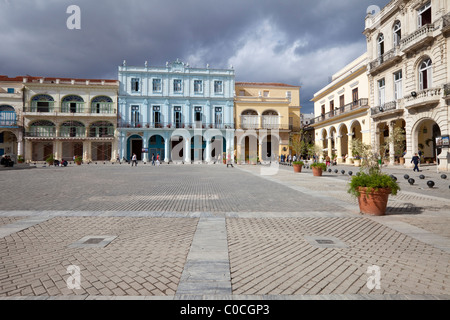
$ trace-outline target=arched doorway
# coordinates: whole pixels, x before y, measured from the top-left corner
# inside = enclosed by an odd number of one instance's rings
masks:
[[[416,127],[414,134],[416,145],[413,145],[413,152],[417,152],[421,158],[421,162],[430,163],[438,163],[438,157],[442,151],[442,147],[437,147],[436,142],[437,137],[441,136],[441,130],[438,124],[434,120],[430,119],[426,119],[419,122]]]
[[[143,140],[141,136],[137,135],[133,135],[128,138],[127,143],[127,160],[130,161],[134,153],[137,157],[137,160],[142,160],[142,154]]]
[[[343,124],[340,128],[339,131],[340,146],[337,147],[341,149],[339,149],[338,152],[338,162],[341,163],[345,163],[349,156],[348,151],[349,147],[348,142],[348,130],[347,126]],[[339,152],[341,156],[339,158]]]
[[[156,135],[152,135],[149,139],[148,148],[148,157],[150,161],[152,159],[152,155],[154,155],[154,159],[156,160],[159,154],[159,160],[161,161],[164,159],[165,155],[165,141],[164,137],[158,134],[154,134]]]

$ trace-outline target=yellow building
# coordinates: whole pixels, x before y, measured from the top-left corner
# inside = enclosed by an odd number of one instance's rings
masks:
[[[236,148],[236,157],[238,163],[256,163],[257,159],[263,163],[278,159],[282,154],[287,155],[291,153],[289,145],[290,135],[300,130],[300,86],[296,86],[279,83],[260,83],[236,82],[235,87],[235,91],[236,95],[235,99],[234,118],[236,130],[235,144]]]
[[[321,160],[328,155],[332,160],[336,155],[338,163],[343,163],[352,164],[354,157],[351,148],[352,140],[358,139],[367,144],[371,144],[370,125],[370,109],[368,101],[369,95],[368,77],[366,73],[367,61],[367,54],[363,54],[332,76],[332,82],[315,94],[313,100],[315,118],[310,122],[315,130],[315,144],[322,149],[321,156]]]
[[[81,156],[85,162],[92,161],[115,161],[118,150],[116,135],[117,121],[117,104],[118,80],[74,79],[32,77],[26,76],[23,80],[24,107],[23,112],[25,136],[25,160],[29,162],[45,161],[49,155],[53,155],[55,159],[71,161],[74,156]]]

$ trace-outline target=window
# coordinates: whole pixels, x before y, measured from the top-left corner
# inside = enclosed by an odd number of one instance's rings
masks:
[[[291,91],[286,91],[286,98],[290,101],[291,101],[292,95]]]
[[[421,27],[432,22],[431,15],[431,1],[423,6],[418,10],[418,27]]]
[[[393,28],[393,33],[394,47],[400,45],[401,35],[401,25],[400,21],[396,21]]]
[[[152,84],[153,82],[153,92],[161,92],[162,90],[162,84],[161,79],[153,79]]]
[[[161,127],[161,119],[160,106],[153,106],[153,121],[156,128]]]
[[[194,93],[203,93],[203,81],[201,80],[194,80]]]
[[[269,98],[269,91],[263,91],[263,96],[267,98],[268,96]]]
[[[321,115],[324,116],[325,114],[325,105],[322,105],[321,108]]]
[[[7,93],[12,94],[16,93],[15,92],[14,88],[8,88],[7,91]]]
[[[216,127],[218,127],[223,124],[222,107],[216,107],[215,110],[215,121]]]
[[[180,79],[175,79],[173,83],[173,90],[174,92],[178,92],[178,93],[182,92],[182,80]]]
[[[223,93],[223,82],[221,81],[214,81],[214,93],[218,94]]]
[[[379,106],[383,106],[385,103],[385,80],[384,78],[378,81],[378,94]]]
[[[139,92],[140,88],[139,83],[140,82],[138,78],[132,78],[131,81],[131,88],[132,92]]]
[[[240,90],[239,92],[239,96],[245,96],[245,90]]]
[[[395,100],[397,100],[403,98],[402,85],[402,72],[401,70],[395,73],[394,74],[394,94]]]
[[[202,107],[195,107],[194,110],[194,121],[197,122],[202,122]]]
[[[175,106],[174,109],[174,119],[175,127],[177,128],[181,128],[182,120],[181,106]]]
[[[330,114],[333,115],[334,113],[334,100],[330,101]]]
[[[430,88],[431,88],[432,82],[432,68],[431,70],[432,62],[430,58],[426,59],[420,64],[419,69],[419,90],[424,90]]]
[[[381,57],[384,53],[384,38],[383,34],[380,34],[378,37],[377,41],[378,47],[378,56]]]
[[[132,105],[131,108],[131,121],[133,126],[137,126],[139,123],[139,105]]]
[[[356,88],[352,90],[352,97],[353,105],[357,105],[358,104],[359,96],[358,92],[358,88]]]
[[[344,107],[345,103],[344,95],[341,95],[339,98],[340,103],[340,107]]]

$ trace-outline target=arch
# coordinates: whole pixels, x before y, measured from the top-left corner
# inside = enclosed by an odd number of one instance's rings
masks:
[[[81,96],[77,95],[67,95],[63,97],[61,101],[64,102],[84,102],[84,100]]]
[[[14,107],[13,107],[9,105],[0,105],[0,126],[5,127],[13,127],[17,126],[17,116]]]
[[[243,115],[259,115],[259,114],[256,110],[252,109],[246,109],[242,111],[240,115],[242,116]]]
[[[443,132],[446,132],[446,127],[441,124],[432,117],[427,116],[419,119],[413,124],[411,133],[412,147],[412,154],[418,153],[422,152],[422,156],[424,160],[428,159],[432,159],[437,160],[437,156],[442,152],[442,148],[436,148],[436,137],[442,135]]]
[[[54,102],[54,98],[51,96],[47,94],[36,94],[38,95],[34,95],[31,99],[31,101],[39,101],[50,102]]]
[[[269,110],[264,110],[262,113],[263,116],[267,115],[272,116],[279,116],[279,112],[275,110],[271,109],[267,109]]]
[[[108,96],[101,95],[95,97],[91,99],[91,113],[113,113],[114,111],[113,106],[113,102],[112,98]]]
[[[54,137],[56,133],[56,126],[53,122],[46,120],[36,120],[29,125],[29,130],[27,134],[28,136],[33,137]]]
[[[99,96],[95,96],[95,97],[91,99],[91,103],[113,103],[113,102],[112,98],[108,96],[101,95]]]
[[[143,139],[142,135],[134,134],[127,138],[127,159],[130,160],[134,152],[135,154],[136,152],[137,160],[142,160],[142,155]]]
[[[395,20],[392,27],[393,35],[393,43],[394,47],[400,45],[401,37],[401,23],[399,20]]]
[[[89,137],[110,137],[114,136],[114,124],[108,121],[99,121],[92,123],[89,127]]]
[[[86,130],[85,126],[82,122],[78,121],[72,121],[74,120],[70,121],[67,121],[61,124],[60,127],[60,136],[63,137],[85,137],[86,135]]]

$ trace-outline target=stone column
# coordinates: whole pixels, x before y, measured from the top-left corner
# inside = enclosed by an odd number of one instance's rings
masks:
[[[334,137],[331,136],[327,137],[328,141],[328,149],[327,154],[330,159],[332,159],[332,142],[333,138]]]
[[[339,164],[343,162],[342,159],[342,152],[341,147],[342,139],[342,135],[338,135],[336,138],[336,142],[337,156],[337,163]]]
[[[164,138],[164,143],[165,151],[164,162],[169,163],[170,159],[170,150],[171,138],[171,134],[169,131]]]
[[[212,162],[211,161],[211,141],[209,137],[206,141],[206,146],[205,151],[206,155],[205,159],[206,163]]]
[[[394,142],[392,139],[394,132],[394,124],[396,124],[392,121],[390,122],[389,123],[389,137],[391,141],[390,140],[389,147],[389,161],[391,165],[393,165],[395,161],[395,149]]]
[[[351,133],[346,134],[348,135],[348,156],[346,160],[346,164],[351,164],[353,159],[352,149],[353,135],[355,134]]]
[[[149,144],[148,146],[149,140],[149,133],[146,131],[145,130],[143,137],[142,149],[143,148],[147,148],[147,152],[148,150]],[[149,157],[148,152],[144,153],[143,152],[142,160],[143,162],[147,162],[149,161]]]

